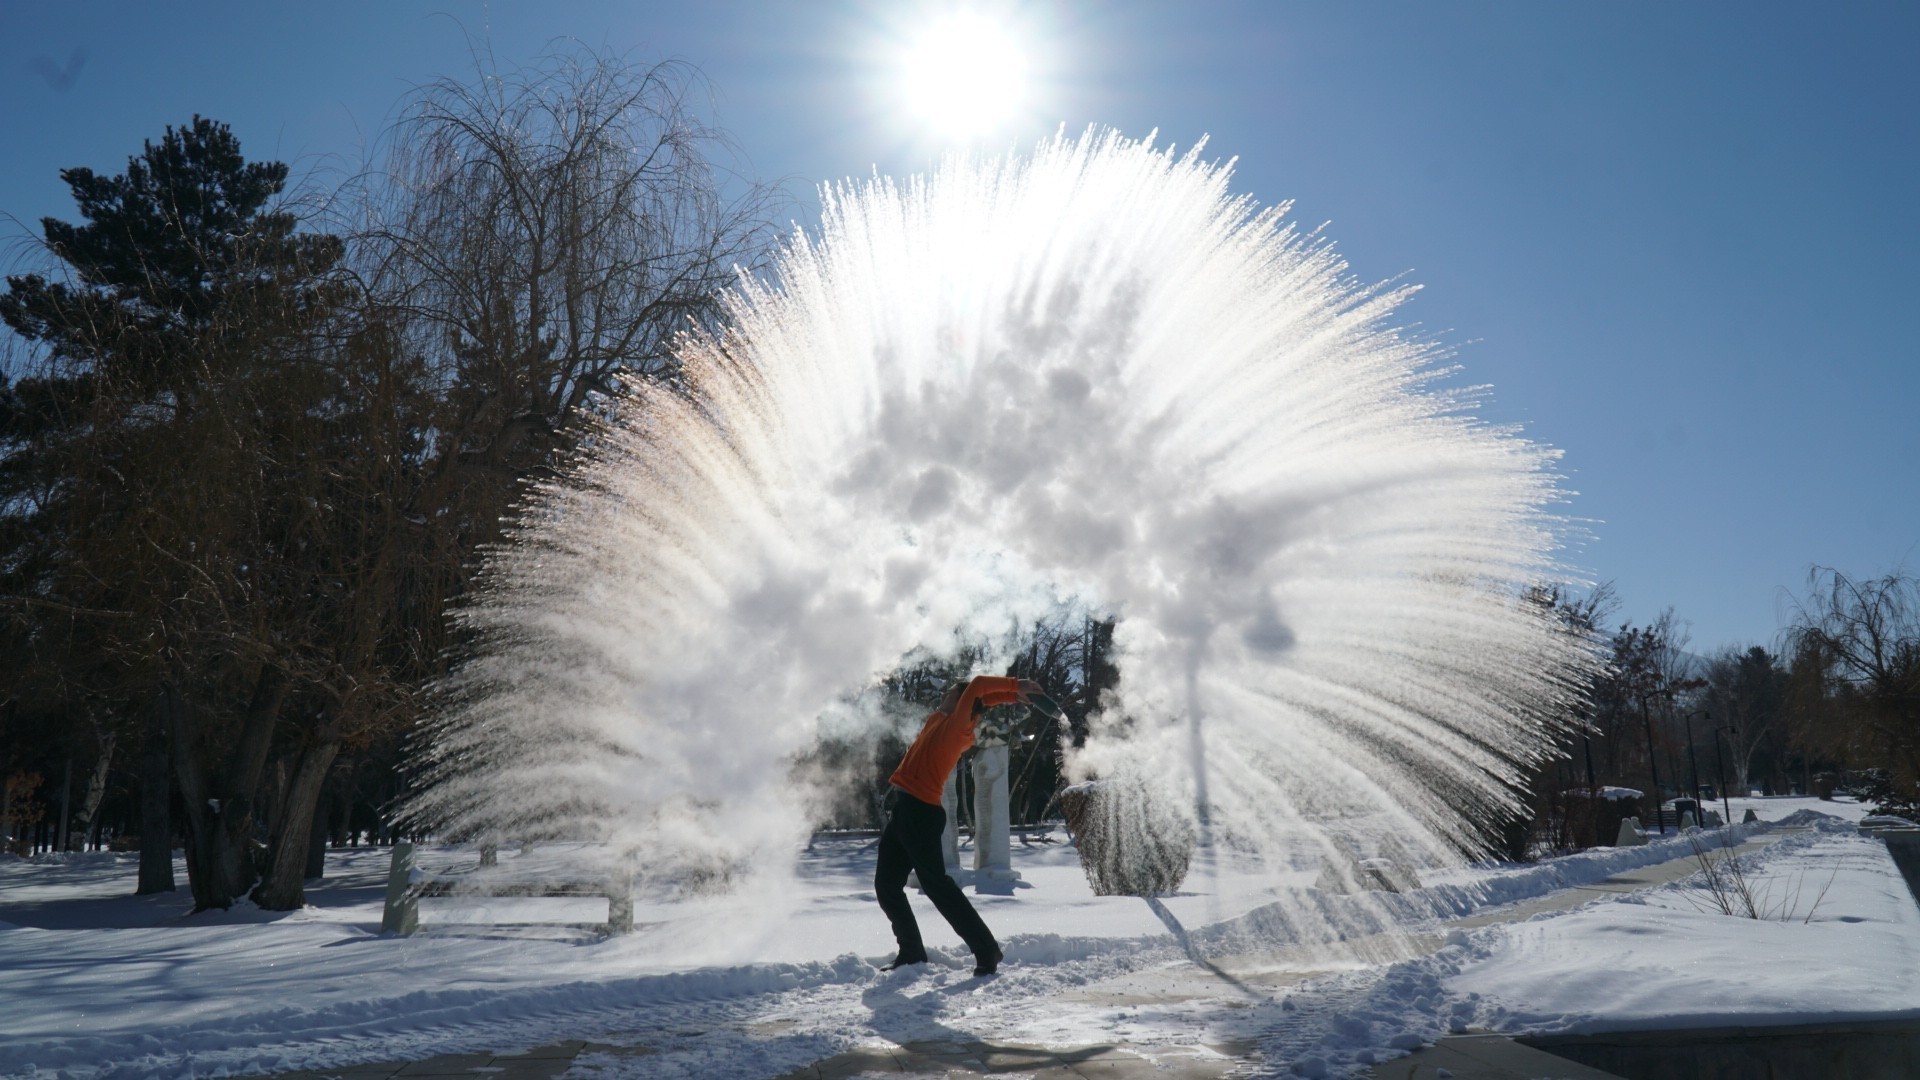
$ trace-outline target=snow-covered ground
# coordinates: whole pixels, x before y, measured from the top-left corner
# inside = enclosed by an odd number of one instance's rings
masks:
[[[1756,918],[1728,916],[1698,878],[1649,889],[1544,919],[1488,928],[1472,934],[1457,973],[1446,981],[1451,992],[1481,998],[1475,1015],[1485,1026],[1543,1031],[1637,1030],[1920,1016],[1920,911],[1901,881],[1882,842],[1853,830],[1866,808],[1847,800],[1743,800],[1768,818],[1811,825],[1805,832],[1787,832],[1746,865]]]
[[[645,1076],[770,1076],[858,1045],[949,1038],[1065,1046],[1104,1043],[1259,1050],[1272,1069],[1338,1076],[1462,1028],[1577,1031],[1920,1015],[1920,915],[1880,842],[1852,831],[1865,809],[1848,801],[1733,799],[1736,819],[1751,804],[1763,820],[1813,821],[1811,831],[1782,831],[1746,864],[1776,918],[1727,917],[1699,887],[1673,883],[1507,924],[1450,929],[1444,922],[1690,853],[1685,837],[1545,862],[1426,874],[1420,895],[1387,902],[1432,913],[1404,937],[1354,940],[1352,956],[1289,947],[1281,912],[1313,879],[1260,880],[1200,859],[1180,894],[1153,901],[1091,896],[1068,844],[1014,845],[1015,864],[1029,884],[1010,897],[975,898],[1010,955],[1000,977],[974,980],[969,958],[923,901],[916,901],[930,944],[947,946],[927,968],[878,973],[892,942],[871,895],[869,841],[824,841],[802,860],[798,881],[780,894],[638,902],[633,935],[603,937],[604,899],[441,899],[422,902],[423,932],[408,938],[379,935],[387,851],[330,852],[328,878],[301,913],[189,913],[186,893],[134,898],[132,856],[0,857],[0,1075],[201,1076],[334,1066],[581,1039],[658,1048],[646,1059],[580,1058],[575,1070],[609,1076],[644,1066]],[[502,869],[531,871],[555,852],[501,853]],[[443,849],[425,856],[449,869],[474,860],[471,852]]]

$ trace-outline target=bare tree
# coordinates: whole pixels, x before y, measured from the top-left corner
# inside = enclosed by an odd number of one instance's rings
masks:
[[[1526,857],[1531,842],[1552,850],[1588,847],[1608,838],[1600,835],[1597,815],[1602,773],[1596,760],[1596,741],[1603,742],[1608,730],[1597,723],[1596,694],[1607,675],[1570,662],[1564,677],[1575,684],[1564,729],[1550,758],[1527,768],[1524,780],[1515,791],[1530,809],[1529,821],[1504,821],[1488,838],[1516,862]],[[1560,632],[1572,636],[1597,657],[1606,647],[1601,627],[1619,605],[1614,584],[1605,581],[1583,591],[1562,583],[1533,585],[1522,598]]]
[[[374,292],[390,305],[409,347],[429,363],[444,396],[432,471],[414,512],[455,515],[463,550],[491,538],[520,481],[567,445],[567,423],[597,395],[623,393],[623,374],[671,385],[678,375],[671,345],[681,331],[718,318],[722,295],[743,274],[760,270],[772,231],[773,189],[739,180],[728,169],[734,147],[697,107],[706,85],[694,69],[676,60],[639,68],[617,57],[576,50],[555,53],[533,67],[500,71],[484,62],[473,81],[439,80],[420,90],[393,131],[360,254]]]
[[[1686,748],[1675,729],[1676,703],[1704,686],[1704,681],[1691,676],[1692,661],[1684,649],[1686,638],[1669,608],[1644,628],[1624,624],[1612,637],[1612,655],[1606,676],[1595,689],[1596,717],[1606,731],[1613,774],[1623,780],[1646,778],[1646,813],[1657,813],[1664,796],[1663,789],[1670,786],[1683,790],[1681,754]]]
[[[726,290],[762,269],[772,234],[773,189],[739,179],[729,169],[737,154],[701,108],[705,82],[679,61],[645,67],[582,49],[567,49],[526,68],[500,69],[484,59],[471,80],[440,79],[418,90],[387,139],[385,160],[365,176],[351,255],[396,353],[422,365],[435,398],[416,481],[395,506],[417,535],[401,549],[393,605],[412,637],[398,641],[420,685],[442,672],[453,648],[447,610],[468,588],[480,548],[494,540],[525,484],[570,451],[582,434],[576,421],[616,394],[681,391],[673,341],[686,329],[717,326]]]
[[[1804,740],[1821,748],[1823,757],[1843,764],[1887,768],[1901,793],[1911,797],[1920,787],[1920,578],[1897,572],[1862,581],[1832,569],[1816,568],[1810,576],[1808,600],[1799,605],[1789,639],[1795,655]]]

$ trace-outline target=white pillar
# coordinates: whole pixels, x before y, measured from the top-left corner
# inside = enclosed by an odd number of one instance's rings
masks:
[[[974,882],[976,893],[1010,895],[1019,876],[1010,866],[1009,747],[997,743],[977,747],[973,760],[974,796]]]
[[[382,923],[382,934],[412,935],[418,929],[418,899],[412,888],[412,881],[415,868],[415,852],[411,842],[400,840],[393,845]]]
[[[946,816],[942,837],[942,852],[943,862],[951,876],[960,870],[960,859],[958,849],[957,813],[958,807],[956,782],[958,767],[946,777],[940,801]]]

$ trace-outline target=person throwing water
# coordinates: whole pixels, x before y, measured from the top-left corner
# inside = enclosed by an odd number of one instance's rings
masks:
[[[1058,717],[1059,709],[1035,681],[1010,677],[976,676],[964,683],[951,683],[890,778],[886,820],[879,842],[874,884],[877,901],[889,920],[898,944],[898,955],[884,970],[926,962],[928,957],[904,888],[910,872],[915,873],[930,901],[970,948],[976,960],[975,976],[993,975],[1004,955],[993,935],[946,868],[940,845],[947,818],[941,798],[945,783],[965,751],[973,745],[979,713],[987,707],[1022,703],[1044,715]]]

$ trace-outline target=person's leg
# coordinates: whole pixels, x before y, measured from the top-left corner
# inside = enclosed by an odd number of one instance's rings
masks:
[[[974,953],[984,973],[991,972],[1002,954],[993,935],[946,869],[940,847],[940,838],[945,825],[945,811],[941,808],[902,796],[894,817],[905,825],[900,834],[907,855],[923,889],[939,911]]]
[[[892,966],[923,962],[927,959],[923,942],[904,887],[912,867],[906,846],[900,839],[897,812],[889,812],[878,845],[878,856],[874,879],[875,894],[881,908],[888,917],[898,944],[898,953]]]

